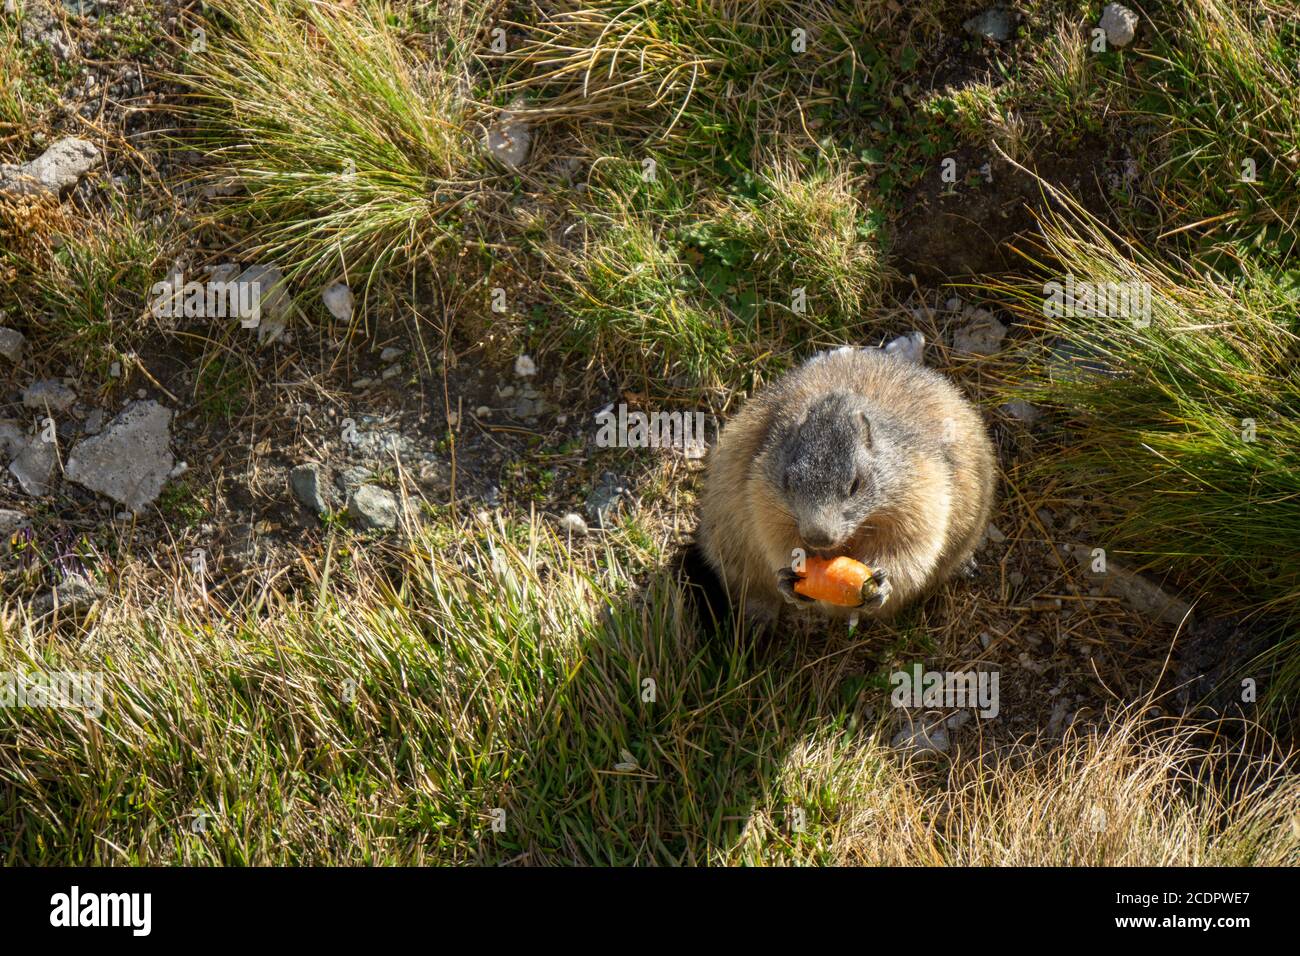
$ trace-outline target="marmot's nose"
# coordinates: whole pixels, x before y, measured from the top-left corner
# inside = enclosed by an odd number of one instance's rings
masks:
[[[801,527],[799,531],[800,536],[806,545],[813,548],[823,548],[831,546],[836,542],[834,536],[820,527],[813,526],[811,527]]]

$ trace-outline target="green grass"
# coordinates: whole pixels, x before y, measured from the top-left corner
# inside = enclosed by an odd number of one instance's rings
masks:
[[[438,26],[457,30],[452,48],[429,63],[414,54],[388,24],[385,5],[365,0],[348,13],[299,0],[256,3],[245,0],[221,0],[206,26],[212,39],[205,52],[187,52],[180,80],[189,86],[195,145],[212,150],[219,163],[211,176],[237,190],[219,209],[220,219],[244,226],[248,256],[283,263],[293,277],[324,282],[345,274],[366,285],[385,269],[403,269],[441,251],[452,257],[481,198],[484,163],[471,128],[472,109],[458,85],[473,27],[448,19]]]
[[[52,349],[92,368],[106,377],[111,364],[136,348],[148,334],[157,331],[157,322],[148,311],[152,286],[164,278],[176,240],[172,227],[143,214],[135,204],[113,194],[94,218],[78,220],[59,207],[40,200],[21,200],[0,206],[0,235],[8,240],[0,250],[0,274],[8,273],[9,281],[0,285],[0,307],[18,312],[35,306],[43,317],[42,330]]]
[[[1111,545],[1135,555],[1145,565],[1175,568],[1188,591],[1219,612],[1255,615],[1261,627],[1280,639],[1271,701],[1289,710],[1300,692],[1300,508],[1300,383],[1295,370],[1300,341],[1300,283],[1285,259],[1295,244],[1297,215],[1297,21],[1292,10],[1231,0],[1196,0],[1159,19],[1124,93],[1150,137],[1135,140],[1142,177],[1162,201],[1153,213],[1129,209],[1124,233],[1111,232],[1073,203],[1043,227],[1043,238],[1029,254],[1032,271],[1020,281],[993,280],[989,288],[1009,292],[1026,324],[1086,355],[1098,356],[1114,375],[1062,374],[1060,363],[1030,344],[1028,369],[1010,373],[1014,393],[1061,410],[1063,451],[1041,462],[1069,492],[1086,494],[1106,511]],[[1150,326],[1139,328],[1122,318],[1067,316],[1043,318],[1043,282],[1070,274],[1082,281],[1136,282],[1152,288],[1156,313]],[[1240,161],[1255,158],[1259,181],[1241,183]]]
[[[884,748],[871,711],[887,694],[845,673],[853,642],[809,643],[806,635],[776,653],[759,654],[746,642],[704,639],[690,618],[677,585],[660,574],[642,591],[615,557],[592,572],[539,526],[514,525],[427,540],[392,585],[382,585],[363,553],[337,538],[310,594],[294,598],[269,593],[261,605],[204,612],[165,607],[97,620],[95,641],[46,645],[39,654],[13,638],[22,624],[12,615],[0,621],[0,670],[90,670],[104,673],[107,700],[99,723],[67,710],[0,710],[0,811],[9,862],[241,864],[332,863],[751,863],[1295,863],[1300,834],[1283,822],[1294,807],[1295,778],[1282,779],[1276,768],[1121,718],[1109,734],[1045,748],[1041,757],[910,770]],[[1235,769],[1231,802],[1215,773]]]
[[[1026,346],[1028,366],[1012,373],[1012,394],[1058,409],[1065,425],[1063,450],[1040,464],[1061,479],[1063,491],[1105,503],[1111,520],[1109,545],[1138,556],[1143,564],[1168,564],[1181,570],[1188,592],[1202,595],[1208,607],[1233,613],[1260,612],[1289,635],[1300,629],[1300,381],[1295,368],[1300,345],[1296,285],[1261,267],[1244,276],[1226,277],[1178,260],[1159,260],[1109,235],[1089,218],[1063,219],[1045,225],[1040,275],[1009,287],[1024,322],[1041,330],[1048,342]],[[1152,289],[1152,313],[1149,326],[1108,315],[1044,316],[1043,275],[1094,283],[1134,283]],[[1070,343],[1070,350],[1102,374],[1071,365],[1053,341]],[[1294,675],[1275,690],[1283,698],[1295,693]]]
[[[1160,178],[1165,184],[1166,221],[1175,228],[1191,230],[1207,251],[1211,244],[1227,241],[1279,263],[1295,251],[1300,207],[1300,31],[1293,7],[1239,0],[1191,0],[1173,16],[1155,45],[1140,87],[1139,108],[1162,121]]]

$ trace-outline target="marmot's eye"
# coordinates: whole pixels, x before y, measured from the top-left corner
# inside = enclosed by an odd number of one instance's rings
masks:
[[[851,497],[856,495],[860,489],[861,485],[861,477],[855,477],[849,488],[848,496]]]

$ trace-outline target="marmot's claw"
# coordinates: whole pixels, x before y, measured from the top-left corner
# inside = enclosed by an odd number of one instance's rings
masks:
[[[863,599],[862,608],[873,607],[879,608],[885,604],[892,592],[892,586],[888,579],[887,573],[883,569],[876,568],[862,589]]]
[[[787,603],[798,604],[812,603],[814,599],[798,593],[794,591],[794,583],[800,578],[791,568],[782,568],[777,571],[776,578],[776,585],[778,590],[783,596]]]

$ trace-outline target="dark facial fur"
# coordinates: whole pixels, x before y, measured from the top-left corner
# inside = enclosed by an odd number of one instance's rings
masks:
[[[797,525],[799,535],[807,549],[832,552],[845,543],[873,514],[884,508],[891,491],[890,483],[904,473],[891,421],[872,408],[866,399],[848,392],[835,392],[817,399],[804,413],[778,428],[765,462],[766,475],[772,486],[778,489]]]

